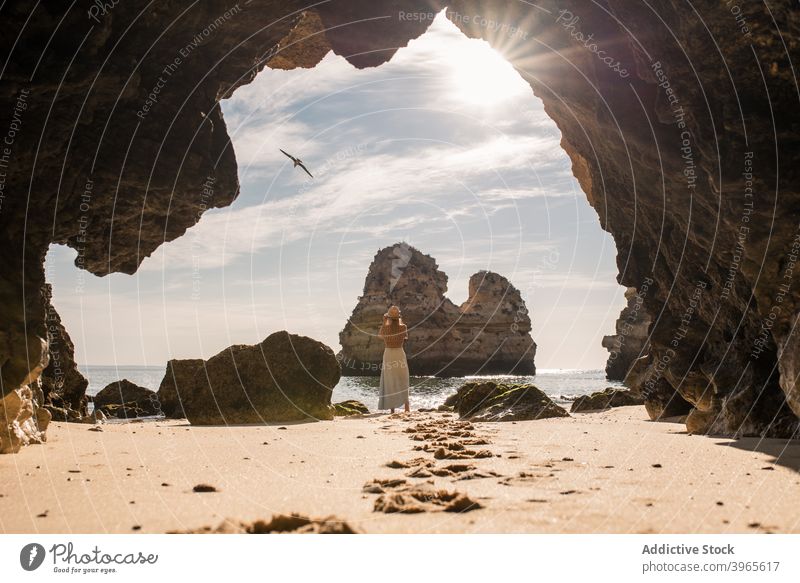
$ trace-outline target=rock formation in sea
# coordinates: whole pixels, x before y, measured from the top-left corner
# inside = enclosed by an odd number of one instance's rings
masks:
[[[651,320],[649,315],[644,307],[644,302],[637,292],[636,288],[628,288],[625,293],[627,304],[621,312],[616,322],[616,334],[603,337],[602,346],[610,352],[605,369],[606,376],[609,380],[624,381],[635,360],[647,354],[648,346],[648,331]]]
[[[520,293],[504,276],[488,271],[481,271],[469,277],[469,298],[459,307],[446,297],[447,277],[433,258],[405,243],[398,243],[378,251],[369,268],[362,293],[340,336],[341,351],[338,356],[344,376],[379,376],[384,346],[383,342],[377,335],[384,313],[393,303],[400,307],[409,330],[409,338],[405,346],[410,373],[416,375],[459,376],[474,374],[535,374],[534,358],[536,346],[531,337],[531,321]]]
[[[340,368],[332,349],[313,339],[280,331],[272,334],[257,345],[232,345],[206,361],[199,359],[170,361],[166,374],[156,397],[168,417],[185,417],[194,425],[217,425],[274,422],[314,419],[333,419],[334,411],[331,401],[332,390],[340,379]]]
[[[445,401],[445,407],[451,407],[460,417],[476,421],[499,422],[543,419],[555,417],[569,417],[567,411],[555,403],[543,392],[532,384],[498,383],[493,381],[467,382]]]
[[[482,0],[357,0],[309,5],[301,2],[194,3],[163,0],[155,11],[142,11],[136,2],[119,2],[90,17],[66,3],[39,3],[30,19],[31,2],[12,0],[4,5],[5,36],[0,41],[6,59],[0,91],[7,106],[0,111],[3,174],[0,219],[0,407],[3,439],[19,434],[21,412],[32,408],[36,382],[48,363],[44,258],[50,243],[75,248],[77,266],[96,274],[131,273],[161,244],[183,235],[207,209],[229,205],[238,195],[237,166],[219,103],[265,67],[314,67],[330,49],[360,68],[380,65],[429,26],[429,19],[406,19],[405,14],[431,14],[448,6],[448,17],[465,35],[486,40],[520,70],[557,125],[574,174],[618,250],[619,284],[644,292],[643,305],[652,320],[650,346],[638,377],[645,400],[659,405],[681,399],[692,408],[698,432],[793,436],[800,413],[800,335],[797,330],[800,289],[796,282],[798,248],[795,210],[800,202],[797,91],[794,72],[800,33],[793,1],[739,3],[736,13],[724,2],[697,3],[689,13],[679,0],[657,2],[546,0],[531,4]],[[485,22],[508,24],[502,34]]]

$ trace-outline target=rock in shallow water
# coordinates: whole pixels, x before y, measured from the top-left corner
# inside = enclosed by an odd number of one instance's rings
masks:
[[[282,331],[274,333],[258,345],[233,345],[206,361],[171,361],[157,396],[171,406],[171,415],[180,414],[180,407],[173,407],[177,402],[188,420],[196,425],[239,424],[333,418],[332,391],[340,377],[340,368],[332,350],[322,343],[310,338]]]
[[[445,401],[445,405],[450,406],[463,418],[468,418],[474,421],[509,421],[530,420],[557,417],[569,417],[568,412],[556,404],[538,388],[529,384],[508,384],[489,381],[467,383]]]
[[[645,404],[643,398],[629,390],[621,389],[617,389],[610,387],[602,391],[597,392],[579,397],[573,403],[571,407],[571,412],[593,411],[602,410],[615,407],[641,405]]]

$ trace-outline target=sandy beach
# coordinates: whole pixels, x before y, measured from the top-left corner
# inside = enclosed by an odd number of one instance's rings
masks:
[[[795,502],[800,491],[800,443],[782,440],[724,439],[688,435],[681,423],[650,423],[643,407],[624,407],[600,413],[577,414],[569,418],[505,423],[465,423],[451,414],[415,412],[409,415],[374,415],[323,422],[264,426],[192,427],[182,420],[102,425],[102,432],[80,424],[52,423],[47,444],[25,448],[17,455],[0,457],[0,531],[7,533],[158,533],[215,527],[225,519],[248,522],[294,512],[316,518],[335,516],[357,531],[367,533],[607,533],[711,533],[800,532],[800,509]],[[375,506],[410,499],[420,484],[423,490],[466,494],[466,512],[449,512],[446,504],[425,503],[410,514],[377,512]],[[211,486],[216,492],[194,492],[200,484]],[[372,480],[394,480],[382,486]]]

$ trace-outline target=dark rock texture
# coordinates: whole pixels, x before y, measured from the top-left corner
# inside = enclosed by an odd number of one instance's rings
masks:
[[[169,418],[186,418],[182,405],[181,396],[192,390],[195,375],[202,369],[205,362],[201,359],[174,359],[168,361],[165,375],[157,392],[157,397],[163,414]]]
[[[661,404],[673,394],[693,407],[700,432],[792,436],[800,413],[800,342],[796,328],[800,290],[796,282],[798,250],[796,210],[800,201],[800,110],[795,76],[800,28],[795,2],[788,0],[742,3],[698,2],[689,10],[679,0],[585,2],[581,0],[543,0],[535,4],[499,0],[448,0],[449,16],[468,36],[484,38],[508,58],[532,87],[559,128],[577,179],[617,246],[620,284],[647,291],[642,304],[652,320],[650,345],[637,389],[648,399]],[[446,4],[437,0],[334,0],[304,12],[306,3],[257,1],[235,4],[212,0],[191,4],[166,0],[145,10],[137,3],[122,2],[91,13],[93,3],[35,3],[18,0],[4,3],[0,11],[7,33],[0,40],[5,62],[0,88],[6,107],[0,109],[2,192],[0,205],[0,400],[19,398],[21,389],[36,381],[48,363],[43,261],[49,243],[67,244],[77,251],[76,265],[97,274],[132,271],[163,242],[181,236],[207,208],[226,206],[238,195],[236,165],[218,103],[270,62],[284,68],[315,65],[329,47],[360,67],[378,65],[425,29],[429,20],[402,15],[436,12]]]
[[[534,358],[536,346],[531,337],[531,321],[520,293],[506,278],[493,272],[483,271],[474,274],[469,281],[469,296],[461,306],[457,306],[446,297],[447,277],[433,258],[402,242],[378,251],[368,271],[362,295],[340,335],[341,352],[338,356],[345,376],[379,376],[385,343],[377,335],[384,313],[394,303],[401,308],[409,337],[405,345],[411,375],[459,376],[473,374],[535,374]]]
[[[161,411],[156,393],[149,389],[137,385],[125,379],[109,384],[96,394],[93,399],[95,410],[100,411],[109,417],[126,418],[160,415]]]
[[[589,395],[582,396],[573,401],[570,412],[597,411],[615,407],[641,405],[644,404],[644,399],[632,391],[623,389],[617,389],[610,387],[604,390],[596,392]]]
[[[628,288],[625,293],[627,304],[621,312],[616,324],[616,334],[603,337],[602,346],[610,352],[605,369],[606,377],[610,380],[625,381],[629,371],[637,359],[647,354],[648,346],[648,332],[651,319],[643,305],[643,299],[637,292],[636,288]]]
[[[660,378],[654,383],[644,383],[650,373],[650,358],[646,357],[635,361],[627,376],[628,385],[637,387],[637,392],[642,395],[646,409],[651,420],[656,421],[668,418],[685,416],[693,410],[693,405],[676,392],[665,378]]]
[[[569,417],[567,411],[554,403],[551,399],[535,386],[528,384],[498,383],[491,381],[484,382],[469,382],[461,387],[445,401],[445,405],[450,407],[462,417],[475,421],[514,421],[542,419],[556,417]]]
[[[272,334],[258,345],[233,345],[205,361],[172,361],[162,385],[162,390],[171,384],[170,371],[180,371],[175,376],[178,396],[186,417],[194,425],[242,424],[317,419],[332,419],[331,394],[340,377],[340,369],[333,351],[325,345],[310,338],[281,331]]]

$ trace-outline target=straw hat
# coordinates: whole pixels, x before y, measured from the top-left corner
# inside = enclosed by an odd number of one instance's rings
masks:
[[[387,311],[383,316],[394,319],[399,319],[401,316],[401,312],[398,306],[392,305]]]

